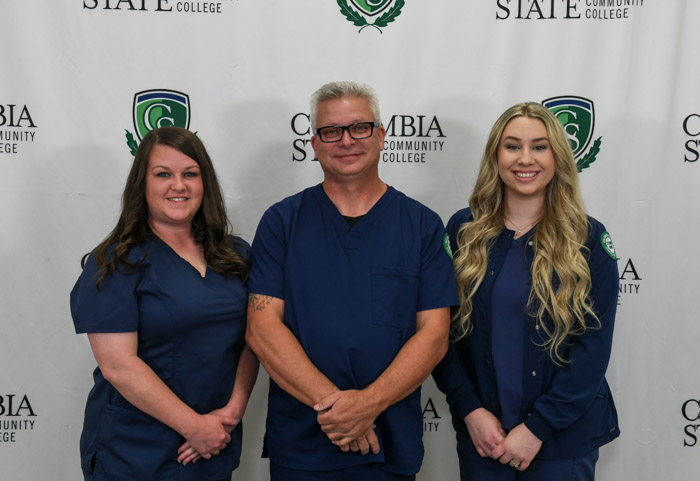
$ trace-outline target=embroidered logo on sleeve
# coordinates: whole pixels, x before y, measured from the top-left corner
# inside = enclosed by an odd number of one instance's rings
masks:
[[[450,241],[448,233],[445,233],[443,239],[443,246],[445,251],[448,255],[453,262],[454,258],[451,250]]]
[[[614,260],[618,260],[611,236],[606,230],[601,234],[600,241],[602,246],[605,252]]]

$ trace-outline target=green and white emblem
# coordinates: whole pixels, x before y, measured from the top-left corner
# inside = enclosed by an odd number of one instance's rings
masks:
[[[443,247],[445,251],[452,261],[454,261],[453,253],[452,253],[449,236],[448,233],[445,233],[443,239]]]
[[[610,235],[606,230],[601,234],[600,241],[601,245],[606,253],[614,260],[618,260],[615,249],[612,239]]]
[[[188,129],[190,122],[190,104],[188,95],[178,91],[162,89],[155,89],[135,93],[132,113],[134,126],[139,142],[151,130],[161,127],[170,126],[175,126]],[[138,145],[133,134],[126,129],[127,144],[134,156]]]
[[[367,27],[374,27],[382,34],[381,28],[385,27],[399,16],[406,0],[337,0],[341,13],[354,25],[360,27],[358,33]],[[368,22],[367,17],[371,18],[380,14],[372,24]]]
[[[594,106],[592,100],[574,96],[560,96],[545,100],[541,103],[554,114],[563,126],[566,133],[575,158],[578,172],[588,167],[595,161],[600,148],[602,136],[595,140],[591,148],[585,152],[593,138],[595,119]]]

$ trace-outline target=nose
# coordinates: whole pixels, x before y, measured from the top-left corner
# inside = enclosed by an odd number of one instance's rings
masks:
[[[172,177],[173,181],[172,186],[171,188],[176,191],[181,191],[185,190],[185,183],[184,183],[182,175],[177,174]]]
[[[533,160],[532,154],[529,149],[522,149],[521,154],[518,160],[519,163],[522,164],[528,165],[534,163],[534,158]]]
[[[340,143],[345,146],[350,145],[352,145],[355,141],[356,140],[352,138],[350,134],[349,129],[344,129],[341,136]]]

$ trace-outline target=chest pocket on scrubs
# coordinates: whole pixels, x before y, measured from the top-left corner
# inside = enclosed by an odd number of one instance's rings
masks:
[[[373,267],[371,271],[372,324],[390,326],[400,329],[415,330],[416,320],[416,312],[419,278],[419,269],[384,267]]]

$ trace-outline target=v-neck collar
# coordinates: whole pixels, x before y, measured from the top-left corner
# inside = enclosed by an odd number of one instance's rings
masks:
[[[154,233],[152,235],[156,242],[160,244],[172,257],[176,258],[177,261],[182,263],[195,274],[199,278],[203,280],[209,278],[210,272],[209,266],[205,264],[205,271],[203,276],[199,270],[188,261],[182,257],[166,242]]]
[[[327,216],[330,220],[346,248],[359,248],[359,240],[365,231],[370,228],[375,221],[396,196],[398,192],[392,187],[387,184],[387,189],[377,201],[363,217],[356,224],[352,226],[348,223],[324,190],[322,184],[318,184],[313,190],[319,202]]]

